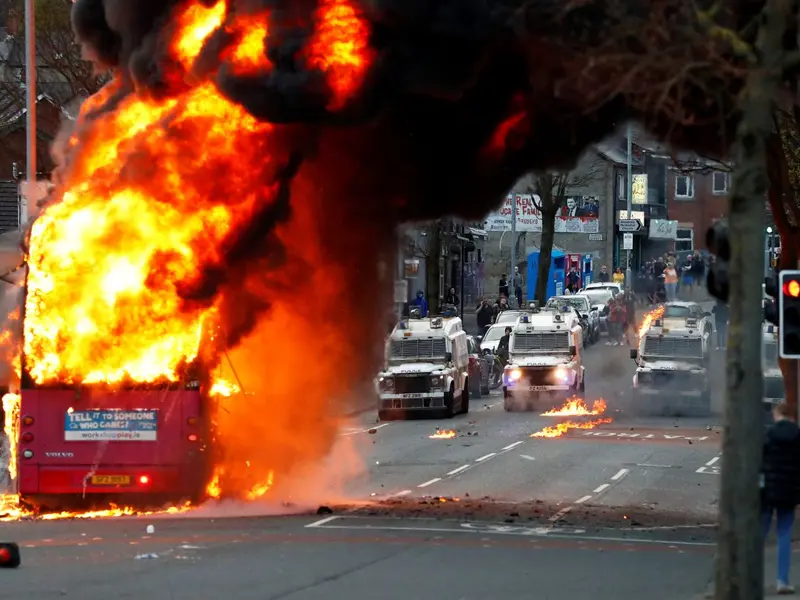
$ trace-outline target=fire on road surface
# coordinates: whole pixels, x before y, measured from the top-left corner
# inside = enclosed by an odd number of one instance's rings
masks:
[[[551,409],[540,416],[561,417],[595,416],[604,414],[607,408],[606,402],[602,399],[595,401],[590,409],[583,399],[572,397],[562,407]],[[585,421],[574,421],[570,420],[551,426],[546,427],[530,436],[534,438],[556,438],[564,435],[571,429],[593,429],[599,425],[611,423],[613,419],[607,417]]]

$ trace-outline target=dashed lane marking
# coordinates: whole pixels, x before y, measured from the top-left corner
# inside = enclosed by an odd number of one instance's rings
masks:
[[[592,495],[588,495],[584,496],[575,501],[575,504],[582,504],[591,499],[592,497]]]
[[[330,516],[319,520],[309,524],[305,525],[305,528],[315,528],[320,527],[324,525],[340,518],[340,516]]]
[[[411,494],[413,490],[403,490],[401,491],[391,495],[390,497],[399,497]]]
[[[613,475],[610,480],[617,481],[623,478],[629,471],[628,469],[621,469],[621,470],[617,472],[614,476]]]
[[[718,456],[716,456],[706,463],[706,466],[711,466],[719,460],[721,458]]]
[[[592,492],[595,493],[600,493],[611,486],[607,483],[601,485]]]
[[[469,469],[471,465],[463,465],[447,473],[447,475],[455,475],[467,469]]]
[[[532,461],[536,460],[535,457],[523,454],[521,454],[520,457],[524,459]]]
[[[559,511],[551,517],[550,516],[549,521],[554,522],[558,521],[562,518],[569,512],[572,510],[572,506],[567,506]]]
[[[488,454],[483,456],[475,460],[475,462],[479,463],[484,461],[497,455],[497,453],[490,453]]]
[[[502,448],[504,450],[510,450],[524,443],[524,441],[518,441],[516,442],[511,444],[507,446]]]
[[[417,486],[418,488],[422,488],[427,487],[439,481],[443,478],[434,478],[430,480]]]

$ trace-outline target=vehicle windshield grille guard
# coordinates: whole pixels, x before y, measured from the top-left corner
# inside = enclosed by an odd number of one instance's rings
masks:
[[[540,352],[568,352],[570,344],[569,341],[569,333],[566,331],[562,332],[522,333],[513,334],[511,353]]]
[[[433,339],[414,339],[392,340],[390,344],[390,359],[395,360],[420,359],[444,359],[446,354],[446,344],[444,338],[435,338]]]
[[[702,340],[698,338],[664,337],[660,336],[646,336],[643,353],[643,357],[664,358],[703,359]]]

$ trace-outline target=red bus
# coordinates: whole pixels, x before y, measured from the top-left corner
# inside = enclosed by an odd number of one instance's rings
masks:
[[[210,479],[213,459],[207,445],[211,437],[211,402],[207,392],[210,384],[204,356],[187,366],[178,381],[160,385],[134,384],[111,387],[105,384],[80,385],[35,385],[28,373],[23,355],[17,445],[17,491],[23,504],[56,510],[74,504],[158,505],[164,502],[199,501],[205,497],[205,488]],[[213,343],[205,346],[207,353]]]

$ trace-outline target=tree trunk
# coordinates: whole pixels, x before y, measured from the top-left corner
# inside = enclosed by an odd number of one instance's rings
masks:
[[[796,227],[791,223],[800,220],[787,217],[787,210],[793,213],[797,211],[796,196],[788,170],[788,159],[779,134],[775,134],[770,141],[768,158],[769,176],[769,190],[768,197],[775,225],[781,241],[781,255],[779,263],[779,269],[796,269],[799,253]],[[785,391],[785,401],[797,419],[798,416],[797,361],[779,358],[779,364],[783,376]]]
[[[547,288],[549,281],[555,230],[555,220],[557,212],[557,208],[546,207],[544,205],[541,210],[542,220],[542,229],[537,277],[535,292],[535,299],[541,307],[546,303],[547,297]],[[542,199],[543,204],[546,202]]]
[[[762,309],[763,230],[767,189],[767,144],[773,131],[773,99],[779,94],[782,54],[781,43],[792,0],[768,0],[761,17],[756,46],[761,64],[751,66],[740,102],[743,117],[738,130],[729,225],[731,243],[730,318],[729,343],[727,353],[727,383],[725,409],[715,595],[716,600],[763,600],[763,544],[760,517],[759,475],[761,471],[763,427],[761,353],[763,345],[746,342],[761,339]]]

